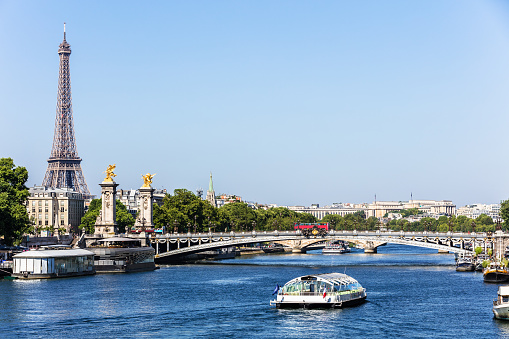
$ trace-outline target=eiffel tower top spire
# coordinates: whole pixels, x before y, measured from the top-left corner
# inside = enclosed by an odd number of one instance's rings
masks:
[[[82,159],[78,157],[75,138],[73,119],[70,73],[69,61],[71,52],[70,46],[66,40],[65,22],[64,25],[64,38],[62,42],[59,46],[58,52],[60,60],[59,68],[58,89],[56,113],[55,126],[53,144],[50,157],[48,160],[48,168],[42,185],[46,187],[62,188],[67,187],[83,194],[87,198],[91,196],[82,173],[80,164]]]

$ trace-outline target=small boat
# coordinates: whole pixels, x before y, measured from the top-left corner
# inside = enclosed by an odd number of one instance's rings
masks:
[[[358,305],[364,302],[366,298],[366,290],[353,278],[345,274],[337,273],[326,273],[328,274],[309,275],[298,277],[291,280],[282,287],[277,286],[273,294],[277,294],[276,299],[269,301],[271,305],[277,308],[340,308]]]
[[[498,297],[493,302],[493,312],[496,319],[500,319],[509,320],[509,286],[499,286],[498,293]]]
[[[474,271],[476,267],[471,258],[467,257],[461,257],[460,259],[459,257],[456,263],[456,271],[464,272],[467,271]]]
[[[490,266],[492,267],[487,267],[483,272],[483,276],[484,282],[493,283],[498,283],[505,282],[509,281],[509,272],[506,268],[497,266]]]
[[[283,245],[276,243],[272,244],[271,245],[262,247],[263,252],[266,253],[281,253],[285,252]]]
[[[328,242],[324,248],[322,250],[322,254],[342,254],[351,252],[350,248],[348,247],[348,243],[346,243],[342,241],[335,241],[331,242]]]

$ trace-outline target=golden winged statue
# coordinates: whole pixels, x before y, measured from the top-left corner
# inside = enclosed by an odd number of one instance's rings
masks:
[[[113,172],[116,167],[116,166],[114,163],[113,165],[109,165],[107,169],[104,173],[106,173],[106,179],[105,177],[104,182],[113,182],[113,179],[111,179],[117,175],[113,173]]]
[[[151,187],[150,185],[152,182],[153,177],[157,174],[153,174],[147,173],[146,175],[142,175],[142,177],[144,181],[144,183],[142,187]]]

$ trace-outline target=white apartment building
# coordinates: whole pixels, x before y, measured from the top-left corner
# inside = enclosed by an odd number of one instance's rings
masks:
[[[501,205],[499,204],[471,204],[458,208],[456,214],[458,216],[463,215],[474,220],[482,214],[489,216],[496,222],[498,218],[500,218],[499,214]]]

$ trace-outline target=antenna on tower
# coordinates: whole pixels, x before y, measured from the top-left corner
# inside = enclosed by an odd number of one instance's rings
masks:
[[[66,38],[66,24],[64,21],[64,41]]]

